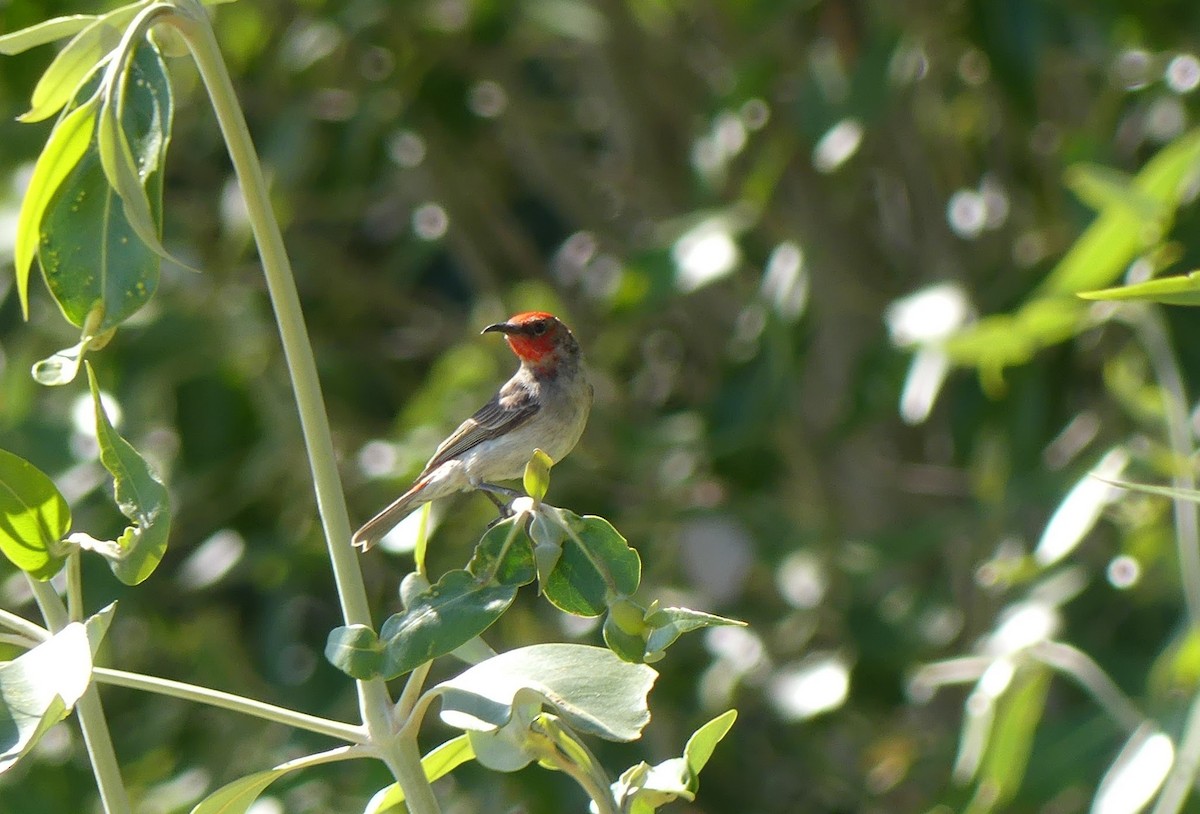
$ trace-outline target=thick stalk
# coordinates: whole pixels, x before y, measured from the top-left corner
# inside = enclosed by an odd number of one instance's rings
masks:
[[[217,690],[153,676],[113,669],[96,667],[93,672],[95,679],[99,682],[173,697],[205,704],[358,744],[368,741],[366,730],[362,727],[331,720]]]
[[[315,363],[288,257],[271,205],[262,169],[206,11],[197,0],[178,0],[183,14],[170,19],[186,40],[211,101],[247,207],[247,215],[256,242],[294,390],[331,563],[346,625],[372,625],[358,557],[350,545],[351,530]],[[422,770],[415,741],[401,745],[395,736],[391,715],[391,700],[383,679],[357,682],[361,714],[374,745],[378,746],[403,789],[413,814],[437,814],[439,808]]]
[[[75,704],[75,713],[81,728],[104,810],[108,814],[128,814],[132,811],[128,795],[124,786],[98,692],[93,682]],[[50,630],[56,632],[71,622],[66,608],[52,586],[27,576],[27,580]]]

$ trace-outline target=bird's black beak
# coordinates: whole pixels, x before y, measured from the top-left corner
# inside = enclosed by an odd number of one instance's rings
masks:
[[[496,332],[501,332],[507,335],[518,332],[519,330],[519,326],[506,322],[490,324],[482,330],[481,333]]]

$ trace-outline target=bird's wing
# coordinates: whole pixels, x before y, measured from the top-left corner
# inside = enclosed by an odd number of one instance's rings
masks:
[[[540,408],[533,391],[522,382],[510,381],[485,405],[460,425],[454,433],[442,442],[426,466],[423,474],[428,473],[446,461],[463,453],[485,441],[496,438],[515,429],[530,419]]]

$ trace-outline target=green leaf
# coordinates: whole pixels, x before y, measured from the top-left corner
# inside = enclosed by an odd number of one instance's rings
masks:
[[[159,254],[142,240],[106,176],[95,140],[53,195],[40,224],[39,260],[49,287],[66,318],[80,327],[94,308],[102,307],[102,318],[93,330],[99,334],[119,324],[148,301],[157,287],[160,268]],[[170,87],[162,57],[149,45],[140,46],[130,64],[129,84],[121,124],[142,178],[155,225],[161,222],[162,170],[169,138],[172,109]]]
[[[684,758],[692,774],[697,776],[710,759],[717,745],[731,729],[737,717],[737,711],[731,709],[711,720],[699,728],[691,737],[685,747]]]
[[[365,625],[354,625],[336,628],[330,632],[324,652],[328,661],[351,677],[362,680],[368,680],[382,674],[383,645],[373,630]]]
[[[986,795],[989,803],[987,810],[1001,810],[1015,795],[1024,777],[1033,743],[1033,739],[1044,710],[1050,679],[1049,671],[1042,668],[1026,668],[1018,670],[1010,688],[998,702],[990,738],[980,772],[977,795]]]
[[[268,770],[255,773],[238,779],[216,790],[193,808],[191,814],[244,814],[267,787],[276,780],[284,775],[299,769],[366,756],[362,750],[354,746],[343,746],[324,752],[293,759]]]
[[[607,649],[577,644],[541,644],[509,651],[471,668],[429,690],[442,698],[441,718],[448,724],[464,730],[487,732],[503,727],[513,716],[515,707],[525,705],[533,692],[543,705],[549,705],[576,730],[612,741],[631,741],[638,737],[650,718],[646,698],[658,674],[646,665],[625,663]]]
[[[71,623],[48,640],[10,662],[0,665],[0,772],[7,770],[29,751],[49,728],[64,718],[89,685],[92,668],[92,655],[87,631],[82,623]]]
[[[98,15],[71,15],[51,19],[23,29],[0,36],[0,54],[15,55],[35,47],[59,40],[77,33],[98,19]]]
[[[595,617],[606,611],[610,597],[617,595],[633,595],[640,583],[640,557],[608,521],[596,516],[580,517],[566,510],[559,510],[567,533],[562,554],[542,587],[548,600],[561,610],[578,616]]]
[[[135,61],[131,66],[127,60],[117,59],[110,63],[105,73],[101,106],[98,116],[96,137],[101,166],[110,185],[121,198],[125,217],[139,239],[159,257],[171,259],[159,239],[159,226],[145,186],[148,177],[162,169],[169,139],[172,105],[169,84],[164,82],[165,93],[150,95],[151,104],[158,106],[151,111],[151,120],[161,120],[161,126],[145,128],[146,141],[140,145],[136,157],[126,134],[128,84],[131,77],[135,84],[144,80]],[[158,55],[157,47],[143,46]],[[159,62],[165,81],[165,67]]]
[[[553,465],[552,459],[541,449],[535,449],[533,455],[527,464],[524,472],[523,485],[527,495],[533,499],[535,503],[540,503],[544,498],[548,490],[550,481],[550,471]]]
[[[84,623],[91,653],[95,655],[109,628],[118,603],[115,600],[87,619]]]
[[[87,152],[94,131],[98,100],[92,99],[70,112],[57,123],[36,163],[20,209],[14,248],[14,263],[18,293],[24,318],[28,319],[28,278],[33,259],[38,249],[42,222],[48,207],[65,180]]]
[[[103,16],[87,25],[57,54],[36,85],[32,94],[30,110],[18,117],[22,122],[35,122],[43,120],[57,113],[73,98],[105,58],[120,41],[122,31]]]
[[[428,586],[422,574],[415,572],[404,579],[402,594],[405,609],[389,618],[379,631],[383,654],[381,663],[373,666],[368,658],[360,659],[359,665],[351,665],[350,653],[334,652],[330,659],[336,666],[348,672],[351,666],[390,678],[403,674],[432,659],[455,651],[472,641],[498,619],[511,604],[519,587],[532,581],[536,575],[530,541],[515,518],[497,524],[484,535],[466,569],[447,572],[435,585]],[[369,677],[350,672],[356,678]]]
[[[44,386],[60,386],[71,383],[77,375],[86,353],[91,346],[91,339],[86,339],[72,346],[56,351],[53,355],[37,362],[33,365],[31,373],[34,380]]]
[[[533,581],[536,575],[531,544],[518,519],[513,517],[496,524],[484,534],[476,548],[466,570],[479,581],[519,587]]]
[[[1070,338],[1086,327],[1087,306],[1073,298],[1054,297],[1030,300],[1013,314],[999,314],[984,318],[950,337],[944,344],[944,349],[951,360],[958,364],[1001,369],[1026,363],[1039,351]]]
[[[652,629],[646,638],[646,653],[648,659],[652,659],[654,655],[662,653],[684,633],[715,626],[745,626],[746,622],[679,607],[669,607],[656,610],[647,616],[646,622]]]
[[[466,570],[455,570],[447,573],[427,591],[417,595],[405,610],[390,617],[382,626],[380,635],[384,648],[382,675],[389,679],[408,672],[426,662],[451,652],[480,634],[498,619],[512,603],[517,591],[517,586],[482,583]]]
[[[700,727],[689,740],[685,748],[683,757],[670,759],[652,767],[644,762],[628,769],[613,786],[614,796],[622,810],[647,814],[681,797],[689,801],[693,800],[699,787],[699,774],[710,758],[716,746],[730,730],[737,716],[736,710],[729,710]]]
[[[58,573],[66,559],[59,554],[59,543],[70,528],[71,518],[70,509],[50,478],[22,458],[0,449],[0,550],[16,566],[39,580],[46,580]]]
[[[1165,202],[1153,199],[1136,188],[1133,177],[1118,170],[1090,163],[1083,162],[1067,167],[1064,179],[1066,185],[1087,205],[1099,213],[1110,208],[1126,208],[1141,224],[1143,228],[1158,228],[1166,212]]]
[[[213,792],[191,810],[191,814],[244,814],[270,784],[290,770],[277,768],[248,775],[231,782]]]
[[[1123,481],[1111,480],[1103,478],[1096,478],[1117,487],[1133,491],[1175,499],[1179,499],[1191,502],[1200,503],[1200,490],[1195,490]]]
[[[508,722],[501,727],[485,731],[469,730],[466,734],[476,760],[484,767],[492,771],[510,773],[523,769],[538,758],[535,746],[531,741],[529,729],[531,721],[541,711],[540,698],[526,690],[524,698],[519,694],[514,713]]]
[[[1154,279],[1131,285],[1079,293],[1082,298],[1093,300],[1136,300],[1157,302],[1172,305],[1200,305],[1200,271],[1196,271],[1183,275]]]
[[[424,775],[431,783],[448,774],[460,765],[475,758],[468,735],[460,735],[435,748],[421,760]],[[368,803],[363,814],[408,814],[407,808],[403,806],[405,796],[398,784],[392,784],[377,792]]]
[[[1138,253],[1154,243],[1169,225],[1191,179],[1200,165],[1200,128],[1184,134],[1158,152],[1133,179],[1132,187],[1138,198],[1164,207],[1162,228],[1145,232],[1140,218],[1126,205],[1108,206],[1075,242],[1038,289],[1037,296],[1068,294],[1109,285],[1118,278]]]
[[[646,657],[646,643],[643,633],[636,633],[622,627],[611,611],[605,619],[602,630],[604,642],[609,649],[625,661],[635,663],[642,663],[648,661]]]
[[[167,489],[137,451],[114,430],[101,404],[99,387],[90,363],[87,367],[89,383],[93,398],[101,462],[114,478],[115,498],[119,509],[132,523],[117,540],[118,551],[106,557],[115,575],[126,585],[136,585],[148,577],[156,568],[166,550],[170,524]]]

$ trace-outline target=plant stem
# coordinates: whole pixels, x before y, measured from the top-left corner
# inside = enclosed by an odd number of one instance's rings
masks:
[[[67,607],[69,619],[76,622],[82,622],[84,618],[83,611],[83,598],[80,553],[76,548],[68,557],[66,565],[67,583]]]
[[[431,666],[432,662],[426,662],[413,670],[406,681],[403,691],[394,708],[393,717],[399,727],[403,729],[416,704]]]
[[[597,775],[602,773],[599,762],[582,741],[566,728],[559,726],[553,720],[544,720],[545,716],[539,716],[531,723],[529,736],[541,742],[536,752],[539,759],[550,762],[558,769],[574,779],[595,803],[599,814],[619,814],[608,779]]]
[[[1177,489],[1195,491],[1197,484],[1192,468],[1192,458],[1195,452],[1188,412],[1188,402],[1181,372],[1160,310],[1152,307],[1129,311],[1129,319],[1137,332],[1163,392],[1166,429],[1175,464],[1172,468],[1172,486]],[[1180,563],[1181,581],[1190,625],[1194,628],[1200,624],[1200,509],[1195,502],[1175,497],[1173,501],[1177,550]]]
[[[40,626],[6,610],[0,609],[0,626],[6,627],[30,639],[37,641],[43,641],[49,638],[49,632]]]
[[[345,624],[372,625],[362,574],[356,554],[350,544],[351,529],[315,363],[289,261],[278,224],[273,213],[262,169],[206,11],[197,0],[176,0],[182,14],[168,19],[182,34],[192,54],[211,101],[246,204],[248,219],[256,242],[294,390],[317,500]],[[391,715],[391,700],[384,680],[356,681],[361,714],[373,744],[377,745],[404,791],[412,814],[437,814],[440,810],[421,768],[415,737],[403,744],[396,738]]]
[[[95,679],[101,683],[150,692],[205,704],[358,744],[369,741],[365,728],[300,712],[217,690],[159,677],[113,669],[96,667],[93,672]]]
[[[1065,643],[1053,641],[1043,641],[1032,646],[1029,651],[1043,663],[1073,678],[1103,707],[1117,723],[1132,734],[1147,723],[1147,718],[1120,689],[1109,675],[1089,656],[1079,649]]]
[[[99,696],[94,683],[90,683],[86,690],[75,704],[75,713],[81,728],[104,810],[108,814],[130,814],[132,808],[123,782]],[[39,581],[27,575],[27,581],[50,630],[57,632],[71,622],[66,608],[52,586],[48,583]]]

